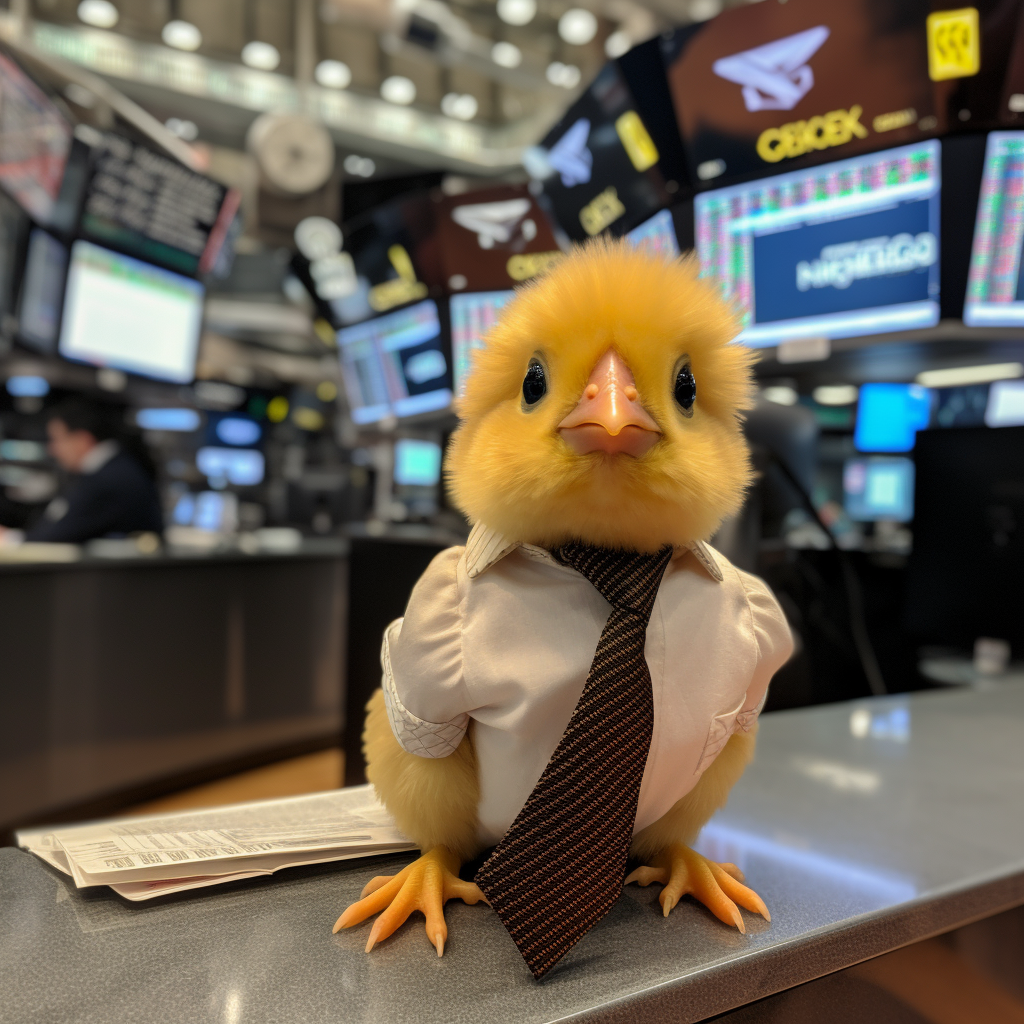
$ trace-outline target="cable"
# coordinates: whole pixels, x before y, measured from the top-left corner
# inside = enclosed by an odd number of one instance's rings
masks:
[[[873,695],[879,696],[889,694],[866,626],[863,591],[854,566],[841,547],[831,529],[821,517],[810,495],[785,461],[769,445],[760,444],[799,495],[806,510],[826,535],[840,563],[849,610],[850,630],[864,676]]]

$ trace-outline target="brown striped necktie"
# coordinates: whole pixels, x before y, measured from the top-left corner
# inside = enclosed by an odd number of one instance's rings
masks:
[[[671,547],[652,555],[573,544],[552,552],[558,560],[585,576],[611,605],[581,697],[559,744],[522,810],[475,877],[536,978],[541,977],[611,908],[621,893],[641,785],[653,731],[653,692],[645,654],[646,631],[661,580],[671,556]]]

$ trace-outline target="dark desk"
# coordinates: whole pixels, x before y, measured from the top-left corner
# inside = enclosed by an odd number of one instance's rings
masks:
[[[467,1024],[518,1021],[692,1022],[712,1016],[1024,903],[1024,688],[1005,686],[985,692],[942,692],[781,713],[764,717],[758,758],[704,836],[703,848],[739,863],[773,912],[772,925],[747,915],[748,935],[723,927],[694,902],[684,900],[666,920],[658,913],[657,888],[628,887],[614,910],[539,984],[534,982],[495,916],[484,906],[449,905],[449,944],[439,960],[417,922],[367,955],[362,951],[369,925],[332,937],[330,925],[370,877],[405,863],[407,856],[297,870],[276,877],[145,905],[131,905],[106,890],[76,891],[67,879],[21,851],[0,850],[0,1018],[30,1022],[306,1022],[341,1021]],[[773,1017],[769,999],[736,1013],[737,1019],[794,1021],[923,1020],[841,1012]],[[834,988],[835,976],[814,984]],[[1010,929],[1024,945],[1024,928]],[[1024,948],[1009,952],[1020,964]]]
[[[310,543],[289,554],[227,552],[128,558],[86,557],[71,563],[3,563],[0,571],[0,829],[77,808],[95,814],[215,775],[337,743],[343,720],[348,549],[344,541]]]

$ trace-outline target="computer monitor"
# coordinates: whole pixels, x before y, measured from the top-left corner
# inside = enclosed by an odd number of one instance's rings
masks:
[[[29,346],[45,353],[52,353],[56,347],[60,324],[61,305],[64,291],[69,251],[60,241],[38,228],[34,228],[30,234],[20,302],[18,331],[19,339]]]
[[[404,417],[443,410],[449,406],[452,398],[451,379],[445,354],[437,305],[429,299],[358,325],[341,329],[338,333],[341,366],[353,421],[360,425],[378,422],[388,416]]]
[[[406,487],[436,487],[440,481],[441,472],[442,452],[440,444],[427,440],[404,438],[395,442],[394,481],[396,485]]]
[[[703,193],[695,198],[696,244],[702,274],[715,282],[723,298],[738,308],[743,328],[737,340],[757,348],[807,336],[838,338],[933,326],[939,319],[939,236],[940,143],[928,141]]]
[[[672,214],[668,209],[659,212],[626,234],[626,238],[638,246],[667,257],[678,257],[680,252]]]
[[[69,359],[98,366],[111,367],[170,382],[190,383],[193,379],[202,318],[204,287],[196,281],[79,239],[72,247],[58,352]]]
[[[864,459],[850,459],[845,462],[843,476],[844,507],[851,519],[860,522],[890,521],[907,522],[913,518],[914,476],[914,462],[906,457],[872,457]]]
[[[914,539],[907,575],[905,623],[909,632],[921,642],[970,649],[978,637],[994,637],[1011,641],[1015,658],[1024,655],[1024,618],[1021,614],[1021,583],[1024,573],[1024,426],[994,430],[983,427],[927,431],[920,435],[914,456],[916,468]]]
[[[211,485],[223,487],[228,484],[236,486],[255,486],[263,482],[265,471],[265,459],[263,453],[257,449],[210,446],[200,447],[196,454],[196,467],[210,481]]]
[[[1024,267],[1021,259],[1024,248],[1024,212],[1020,200],[1020,184],[1024,171],[1024,132],[991,132],[987,140],[982,183],[978,203],[967,290],[963,313],[964,322],[971,326],[1024,326]]]
[[[886,383],[871,383],[862,385],[859,391],[854,443],[857,450],[863,452],[894,453],[911,451],[914,447],[918,431],[925,429],[929,424],[931,416],[932,394],[928,389],[916,384]]]
[[[515,295],[513,290],[496,291],[454,295],[450,300],[451,335],[454,370],[454,387],[456,394],[462,395],[466,378],[470,370],[473,350],[483,348],[486,334],[496,322],[502,308]]]
[[[1024,426],[1024,380],[1007,380],[994,382],[990,385],[984,421],[987,426],[994,427]]]

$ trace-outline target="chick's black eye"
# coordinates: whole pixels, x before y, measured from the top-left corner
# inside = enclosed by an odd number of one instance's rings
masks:
[[[534,405],[546,394],[547,388],[546,376],[544,368],[538,361],[534,360],[529,364],[522,386],[523,397],[527,405]]]
[[[679,406],[686,412],[691,412],[696,396],[696,383],[690,367],[684,365],[678,372],[674,387],[674,397]]]

